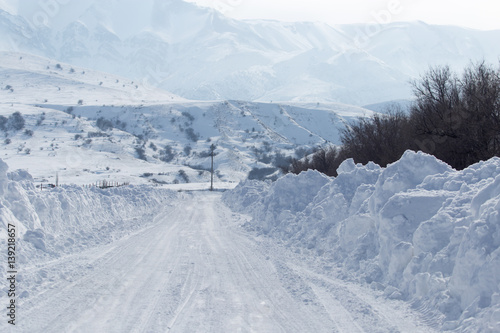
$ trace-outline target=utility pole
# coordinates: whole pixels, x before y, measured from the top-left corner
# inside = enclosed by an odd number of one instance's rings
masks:
[[[215,146],[213,143],[210,148],[211,150],[211,184],[210,191],[213,191],[213,185],[214,167],[214,154]]]

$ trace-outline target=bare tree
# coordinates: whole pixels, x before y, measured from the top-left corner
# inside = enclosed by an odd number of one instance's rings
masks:
[[[400,110],[393,110],[385,115],[374,114],[371,118],[359,118],[358,122],[346,128],[342,133],[342,154],[355,160],[355,162],[365,164],[372,161],[382,166],[384,166],[397,160],[401,157],[405,150],[413,148],[411,137],[411,132],[408,115]]]
[[[345,158],[352,158],[358,163],[367,163],[371,161],[383,166],[398,160],[406,150],[420,150],[433,155],[457,169],[463,169],[476,162],[500,155],[500,68],[496,70],[483,61],[467,67],[461,77],[451,71],[448,66],[432,68],[418,80],[412,82],[413,92],[416,99],[408,114],[401,109],[395,108],[382,115],[376,114],[370,118],[360,118],[341,132],[342,146],[338,149],[321,149],[308,158],[292,161],[290,171],[296,173],[309,169],[315,169],[328,175],[336,176],[336,169]]]
[[[418,82],[413,82],[414,92],[417,99],[411,111],[412,124],[415,131],[415,141],[421,150],[432,154],[458,169],[462,169],[476,162],[498,155],[500,146],[498,134],[500,129],[500,88],[499,71],[495,71],[492,67],[480,62],[465,69],[461,79],[446,67],[432,69]]]

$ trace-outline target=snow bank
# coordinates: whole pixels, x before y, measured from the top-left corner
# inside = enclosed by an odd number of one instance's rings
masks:
[[[7,233],[5,229],[9,223],[16,225],[17,241],[17,259],[21,269],[17,279],[23,281],[22,288],[26,291],[37,287],[33,284],[42,282],[26,276],[31,268],[55,258],[64,256],[121,238],[152,223],[154,218],[162,208],[169,206],[178,193],[146,186],[130,186],[106,189],[93,188],[89,189],[76,186],[67,186],[41,191],[34,186],[32,177],[25,171],[19,170],[7,174],[7,165],[0,159],[0,230],[0,246],[6,250]],[[0,275],[5,276],[5,265],[0,265]],[[2,261],[6,262],[6,251],[1,251]]]
[[[408,151],[400,160],[383,169],[372,163],[364,166],[347,159],[338,169],[339,177],[328,178],[314,171],[284,177],[273,183],[245,182],[223,196],[226,203],[234,209],[253,216],[247,227],[286,241],[291,246],[308,248],[338,263],[344,271],[377,289],[382,289],[387,297],[406,300],[433,316],[445,329],[496,331],[500,330],[500,158],[495,158],[479,163],[459,172],[430,155]]]

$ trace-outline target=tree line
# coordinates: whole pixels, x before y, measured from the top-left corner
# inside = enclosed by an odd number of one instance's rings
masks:
[[[371,161],[383,166],[398,160],[406,150],[422,151],[433,155],[458,170],[464,169],[474,163],[500,155],[500,67],[496,69],[484,62],[469,65],[460,76],[447,66],[432,67],[419,79],[411,82],[413,93],[415,99],[409,110],[405,111],[398,107],[393,107],[384,114],[376,114],[369,118],[360,118],[341,132],[341,146],[321,149],[307,158],[293,160],[288,171],[296,173],[309,169],[314,169],[334,177],[338,167],[346,158],[353,158],[355,162],[365,164]]]

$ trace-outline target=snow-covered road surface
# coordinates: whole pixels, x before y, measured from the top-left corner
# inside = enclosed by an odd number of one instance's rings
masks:
[[[240,227],[245,217],[230,211],[220,200],[220,193],[194,193],[185,195],[175,207],[159,213],[151,226],[121,240],[31,268],[44,272],[49,277],[42,291],[23,300],[19,309],[19,329],[24,332],[350,332],[433,332],[416,313],[412,312],[406,303],[387,300],[378,296],[375,291],[334,278],[326,270],[317,272],[307,261],[264,238],[255,236]]]

